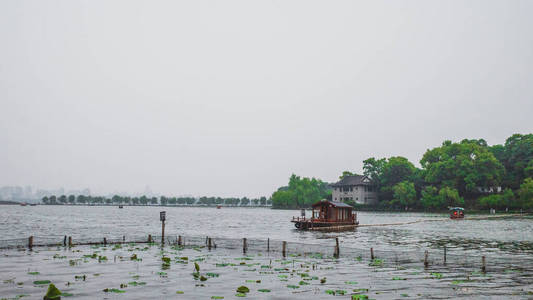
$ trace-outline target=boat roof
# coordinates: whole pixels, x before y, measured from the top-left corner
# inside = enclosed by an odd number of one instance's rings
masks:
[[[354,208],[350,205],[342,202],[323,200],[321,200],[312,205],[312,207],[320,206],[321,205],[326,204],[330,204],[334,207],[345,208]]]
[[[464,208],[460,207],[450,207],[449,210],[464,210]]]
[[[331,185],[331,186],[336,187],[348,186],[365,185],[371,185],[371,181],[370,180],[367,176],[361,175],[354,175],[350,176],[346,176],[344,177],[339,181]]]

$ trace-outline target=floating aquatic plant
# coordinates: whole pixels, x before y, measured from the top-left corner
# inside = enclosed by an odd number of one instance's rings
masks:
[[[239,293],[248,293],[250,291],[248,287],[244,286],[241,286],[239,287],[235,290]]]
[[[49,280],[36,280],[38,281],[34,281],[33,284],[38,285],[44,285],[49,284],[52,282]]]
[[[295,289],[299,288],[299,286],[297,285],[287,285],[288,288]]]
[[[60,299],[61,293],[55,286],[55,285],[50,283],[47,292],[43,298],[43,300],[49,300]]]
[[[379,267],[383,266],[384,262],[384,260],[382,259],[375,258],[370,262],[369,266],[378,267]]]
[[[111,289],[107,288],[103,290],[104,292],[109,293],[107,292],[118,293],[125,293],[126,291],[114,288]]]

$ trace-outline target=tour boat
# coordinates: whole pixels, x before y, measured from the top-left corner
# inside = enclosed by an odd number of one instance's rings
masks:
[[[217,205],[216,207],[217,209],[221,209],[222,206],[221,205]]]
[[[453,219],[463,219],[464,217],[464,208],[458,207],[451,207],[449,208],[450,212],[450,218]]]
[[[312,214],[311,218],[306,218],[305,214],[305,210],[302,210],[302,217],[295,217],[291,220],[297,229],[304,230],[335,230],[354,229],[359,223],[357,220],[357,214],[353,211],[352,213],[353,207],[345,203],[325,200],[322,200],[312,205]]]

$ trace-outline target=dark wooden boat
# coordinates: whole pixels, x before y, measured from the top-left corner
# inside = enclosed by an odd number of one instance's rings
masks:
[[[460,207],[451,207],[449,208],[450,212],[450,218],[453,219],[463,219],[464,217],[464,208]]]
[[[123,207],[123,205],[119,205],[119,209],[122,209]]]
[[[304,230],[333,230],[354,229],[359,223],[357,220],[357,214],[353,212],[352,213],[353,207],[345,203],[332,201],[322,200],[312,205],[312,209],[313,209],[311,218],[306,218],[304,210],[301,217],[295,217],[291,220],[297,229]]]

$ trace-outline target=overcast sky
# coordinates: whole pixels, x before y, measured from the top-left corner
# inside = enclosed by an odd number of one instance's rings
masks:
[[[147,185],[155,192],[169,195],[268,196],[279,186],[286,184],[291,173],[335,181],[343,170],[361,172],[363,160],[369,157],[405,156],[417,165],[423,153],[447,139],[484,138],[491,144],[502,143],[513,133],[533,133],[533,1],[353,1],[292,1],[199,1],[39,1],[4,0],[0,2],[0,184],[73,189],[88,187],[95,193],[142,192]]]

